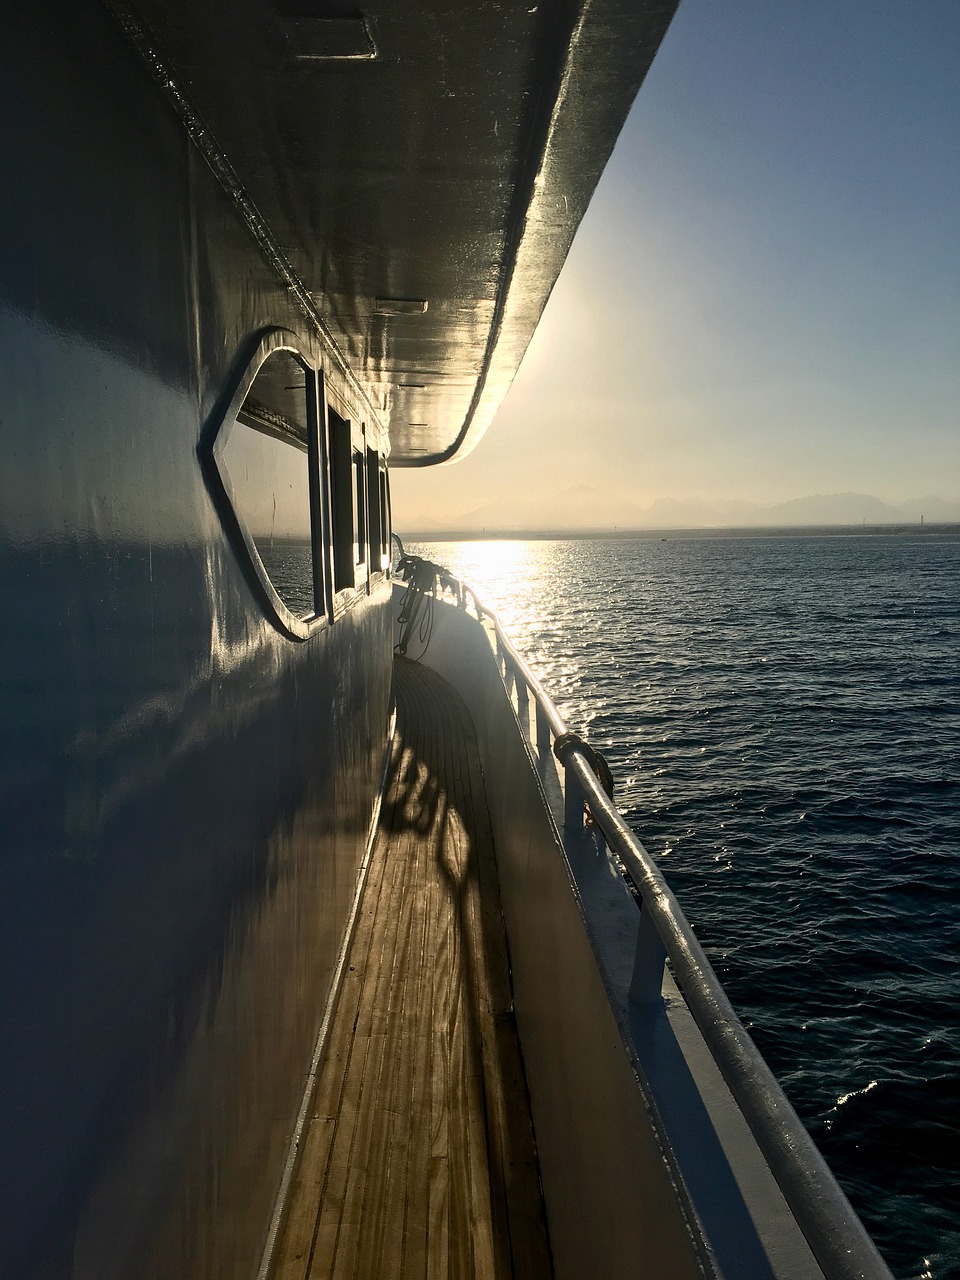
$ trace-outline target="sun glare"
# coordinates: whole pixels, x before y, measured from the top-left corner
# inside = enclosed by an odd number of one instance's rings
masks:
[[[534,584],[542,579],[543,569],[542,544],[531,541],[509,540],[484,540],[472,542],[424,543],[410,546],[413,551],[443,565],[472,588],[484,605],[497,613],[507,628],[526,632],[528,604]]]

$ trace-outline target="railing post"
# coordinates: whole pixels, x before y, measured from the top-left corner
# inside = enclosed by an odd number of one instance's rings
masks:
[[[577,845],[582,841],[584,829],[584,809],[585,797],[582,787],[574,769],[572,759],[568,758],[564,766],[564,832],[567,839]]]
[[[514,675],[515,679],[517,699],[517,713],[525,738],[529,738],[529,701],[528,690],[525,678],[519,669],[515,669]]]
[[[646,906],[642,903],[639,915],[638,929],[629,1001],[640,1004],[652,1004],[660,1001],[666,955],[665,949]]]
[[[553,761],[550,725],[545,711],[538,700],[536,704],[535,720],[536,724],[536,749],[541,771],[545,776],[547,765]]]
[[[559,826],[563,821],[563,794],[561,788],[557,761],[553,752],[553,738],[551,726],[546,711],[538,700],[535,700],[535,710],[536,752],[539,771],[546,799],[554,818]]]

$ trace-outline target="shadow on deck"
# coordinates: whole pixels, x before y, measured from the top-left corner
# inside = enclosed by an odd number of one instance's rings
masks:
[[[398,719],[390,773],[364,894],[274,1272],[278,1280],[410,1277],[548,1277],[551,1264],[526,1087],[515,1022],[493,847],[474,730],[463,702],[445,680],[415,663],[397,658],[394,682]]]

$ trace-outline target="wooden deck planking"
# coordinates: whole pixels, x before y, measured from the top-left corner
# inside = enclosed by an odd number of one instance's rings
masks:
[[[445,1280],[468,1278],[548,1277],[552,1272],[522,1061],[515,1027],[494,853],[473,726],[459,696],[433,672],[400,658],[395,668],[398,726],[389,781],[343,987],[331,1030],[274,1271],[277,1280]]]

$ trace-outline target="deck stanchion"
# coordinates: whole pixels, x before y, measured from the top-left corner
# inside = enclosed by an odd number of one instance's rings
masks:
[[[536,749],[541,776],[546,777],[548,766],[553,769],[553,760],[550,724],[545,711],[537,699],[535,710],[536,734]]]
[[[529,739],[530,734],[529,713],[529,700],[527,684],[519,668],[514,668],[514,674],[517,698],[517,713],[525,738]]]
[[[584,827],[584,811],[585,797],[583,789],[573,765],[572,759],[568,759],[564,766],[564,836],[574,844],[579,844],[583,837]]]
[[[659,1001],[661,997],[666,951],[649,911],[645,906],[641,905],[632,977],[629,998],[632,1003],[651,1004]]]

